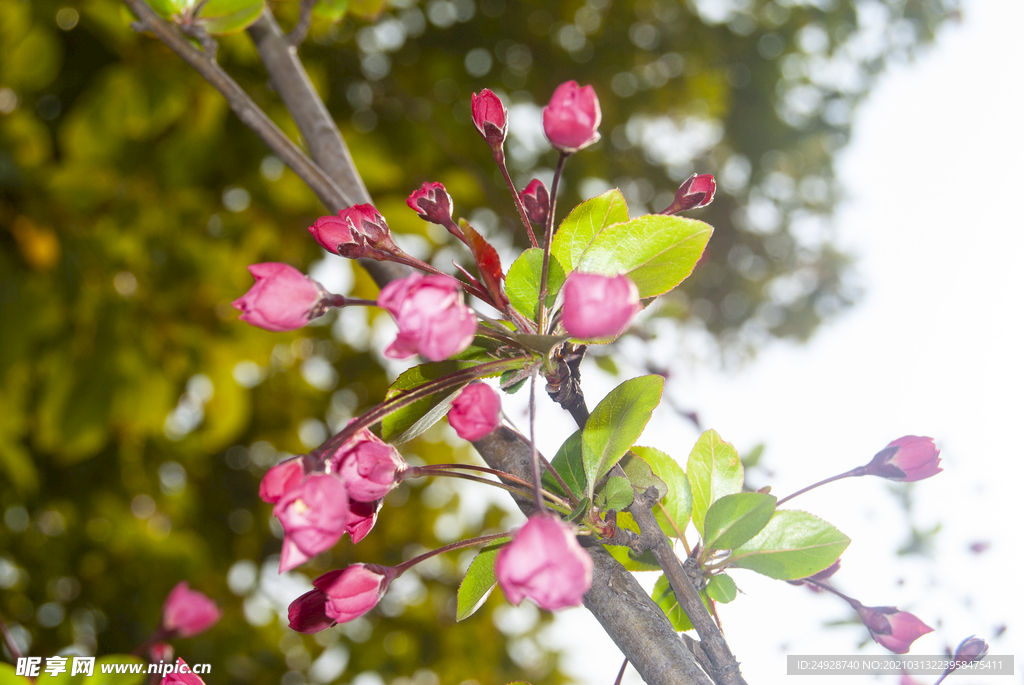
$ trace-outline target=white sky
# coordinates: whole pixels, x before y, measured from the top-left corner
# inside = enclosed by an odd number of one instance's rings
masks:
[[[1024,25],[1024,3],[1014,0],[967,0],[962,24],[946,26],[937,43],[916,62],[889,70],[856,116],[852,143],[839,159],[839,176],[850,194],[837,219],[840,244],[859,256],[858,272],[866,294],[854,310],[818,333],[808,346],[774,345],[744,369],[731,374],[694,368],[675,373],[669,392],[743,452],[763,440],[773,477],[757,474],[778,496],[865,462],[892,439],[908,434],[934,436],[943,451],[945,473],[916,485],[914,517],[921,529],[943,524],[935,561],[894,556],[909,531],[903,514],[881,479],[846,480],[793,501],[836,525],[853,539],[834,584],[869,605],[894,605],[912,611],[937,630],[916,642],[911,653],[933,656],[972,633],[990,639],[996,625],[1007,624],[1007,632],[992,644],[991,653],[1024,655],[1024,600],[1019,589],[1022,461],[1019,422],[1024,414],[1021,305],[1024,222],[1013,206],[1024,183],[1024,98],[1021,88],[1024,58],[1018,33]],[[850,617],[843,602],[737,570],[733,575],[744,595],[720,610],[728,637],[750,683],[898,681],[896,677],[786,678],[785,654],[888,654],[873,642],[857,651],[867,632],[861,627],[822,630],[822,623]],[[570,650],[562,666],[585,683],[612,685],[621,658],[585,609],[563,612],[550,637]],[[652,423],[643,441],[661,447],[683,462],[698,432],[665,412]],[[970,678],[970,683],[1021,683],[1021,662],[1014,677]],[[989,552],[974,556],[966,546],[981,539],[993,543]],[[634,671],[625,682],[641,683]]]

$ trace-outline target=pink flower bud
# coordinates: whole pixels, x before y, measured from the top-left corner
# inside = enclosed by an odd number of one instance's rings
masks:
[[[567,333],[575,338],[584,339],[616,337],[626,330],[634,315],[641,310],[637,287],[628,276],[607,277],[599,275],[571,272],[563,285],[564,299],[562,314],[562,323]]]
[[[168,663],[172,661],[174,657],[174,650],[173,646],[165,642],[157,642],[150,647],[149,652],[150,661],[153,663],[160,662]]]
[[[452,199],[442,184],[437,182],[423,184],[420,189],[412,193],[407,199],[407,204],[424,220],[441,225],[446,225],[452,223]]]
[[[328,617],[339,623],[351,621],[373,609],[384,595],[392,579],[389,569],[376,565],[354,564],[342,570],[331,571],[314,580],[314,587],[326,594],[327,600],[325,612]]]
[[[430,361],[440,361],[466,349],[472,342],[476,328],[476,318],[471,309],[463,303],[461,289],[456,280],[447,276],[425,276],[414,274],[405,278],[392,281],[381,290],[377,302],[379,306],[388,310],[395,318],[400,330],[395,341],[385,349],[384,356],[401,359],[418,354]]]
[[[956,649],[954,660],[964,665],[977,661],[984,657],[989,652],[989,646],[985,640],[974,636],[970,636],[961,642]]]
[[[336,621],[326,615],[327,595],[320,590],[314,589],[302,595],[291,602],[288,609],[289,627],[294,631],[306,634],[316,633],[335,625]]]
[[[176,671],[164,675],[159,685],[205,685],[204,681],[198,676],[193,673],[188,665],[183,659],[179,657],[177,663],[177,667]]]
[[[935,475],[942,471],[940,467],[939,451],[935,446],[933,437],[904,436],[889,443],[887,447],[876,454],[870,463],[865,466],[865,475],[874,475],[902,482],[911,482],[921,480]]]
[[[354,500],[350,502],[349,520],[346,529],[353,544],[360,542],[370,532],[374,525],[379,511],[383,503],[383,499],[372,502],[362,502]]]
[[[340,210],[337,217],[327,216],[317,219],[309,230],[319,244],[330,252],[351,258],[369,257],[377,259],[382,258],[384,253],[390,254],[396,248],[390,236],[390,231],[383,216],[371,204],[361,204]]]
[[[540,226],[546,226],[550,207],[550,198],[548,190],[544,184],[539,179],[533,179],[520,194],[529,219],[534,224]]]
[[[303,457],[295,457],[283,461],[270,468],[264,476],[260,484],[259,495],[265,502],[273,504],[277,502],[289,491],[300,484],[304,476]]]
[[[300,485],[286,492],[275,505],[273,512],[281,522],[285,534],[280,563],[280,572],[288,571],[333,546],[346,531],[348,519],[348,497],[345,486],[335,475],[308,475]]]
[[[504,141],[507,133],[507,118],[505,108],[498,97],[490,89],[484,89],[478,94],[473,94],[471,98],[472,116],[475,126],[489,146],[493,149],[500,148]]]
[[[289,265],[281,263],[259,263],[247,267],[257,281],[245,295],[233,302],[232,306],[242,312],[240,319],[250,324],[272,331],[286,331],[301,328],[313,318],[320,316],[325,310],[322,301],[326,293],[320,285]]]
[[[679,187],[672,203],[667,209],[663,210],[660,214],[669,215],[692,209],[704,207],[711,203],[714,197],[716,189],[716,184],[713,176],[709,174],[693,174]]]
[[[576,81],[568,81],[557,87],[548,105],[543,111],[543,125],[545,134],[552,146],[564,152],[574,152],[597,141],[601,137],[597,132],[602,117],[599,103],[592,86],[580,87]]]
[[[934,630],[922,622],[919,618],[908,612],[900,611],[895,607],[866,607],[862,605],[854,605],[862,621],[869,630],[872,637],[876,642],[894,653],[903,654],[908,652],[911,645],[917,638]]]
[[[460,437],[469,441],[476,441],[490,434],[500,423],[501,402],[497,393],[484,382],[474,382],[463,389],[453,402],[447,418],[449,423]]]
[[[384,442],[368,430],[364,429],[341,445],[329,459],[329,467],[345,484],[349,497],[353,500],[364,502],[372,502],[382,498],[397,485],[397,473],[405,467],[405,462],[394,447]]]
[[[181,581],[172,590],[167,597],[163,607],[162,625],[165,631],[176,633],[177,637],[188,638],[206,631],[219,620],[222,614],[214,602],[203,593],[189,589],[188,581]]]
[[[499,551],[494,565],[498,582],[509,601],[517,606],[527,596],[543,609],[554,610],[580,604],[592,581],[592,560],[577,542],[573,527],[550,515],[533,515],[516,534],[513,541]]]

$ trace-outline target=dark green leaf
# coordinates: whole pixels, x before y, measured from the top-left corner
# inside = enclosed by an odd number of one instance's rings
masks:
[[[715,430],[709,430],[700,436],[689,457],[686,472],[693,500],[692,519],[695,527],[700,535],[704,537],[704,523],[705,515],[712,503],[723,496],[740,492],[743,484],[743,468],[735,449],[730,443],[724,442]]]
[[[580,500],[576,507],[567,518],[568,521],[579,522],[590,509],[593,505],[591,500],[585,498]]]
[[[713,230],[711,226],[703,222],[676,216],[646,215],[626,222],[609,226],[596,236],[581,256],[577,267],[579,271],[613,276],[625,273],[636,283],[641,298],[653,297],[669,291],[689,276],[704,250]]]
[[[452,403],[463,387],[448,389],[421,399],[385,417],[382,422],[382,439],[393,444],[400,444],[413,439],[428,429],[449,411]],[[434,380],[461,370],[471,368],[479,364],[475,361],[446,360],[418,365],[402,373],[389,388],[385,399],[390,399],[415,388],[428,381]]]
[[[482,548],[468,568],[466,575],[460,584],[457,595],[457,607],[456,620],[461,621],[467,618],[477,611],[487,599],[497,582],[494,570],[494,566],[497,555],[502,545],[512,538],[502,538]]]
[[[532,248],[523,252],[510,266],[505,283],[506,294],[514,308],[530,320],[536,320],[537,314],[540,281],[543,263],[543,250],[539,248]],[[547,307],[552,306],[566,276],[565,270],[554,254],[549,261]]]
[[[777,580],[793,580],[807,577],[823,570],[836,561],[849,544],[850,539],[829,523],[807,512],[788,510],[778,510],[773,516],[766,527],[755,537],[734,551],[730,561],[731,565],[752,570]]]
[[[772,495],[753,492],[742,492],[722,497],[714,502],[708,510],[704,524],[704,532],[705,546],[711,549],[731,550],[744,544],[760,532],[768,523],[774,513],[777,498]]]
[[[555,471],[561,476],[577,498],[586,499],[587,487],[586,474],[583,468],[581,452],[581,431],[577,430],[562,444],[550,462]],[[562,490],[553,477],[545,471],[542,477],[542,485],[550,490],[561,494]]]
[[[640,457],[648,464],[655,475],[666,484],[667,493],[660,503],[654,507],[655,516],[664,533],[671,537],[677,537],[684,532],[690,519],[692,508],[692,500],[689,483],[682,468],[671,456],[654,448],[638,446],[634,446],[631,451]]]
[[[665,380],[656,374],[629,379],[611,391],[597,406],[587,421],[582,436],[582,454],[584,469],[587,475],[588,493],[592,493],[595,483],[616,464],[639,437],[651,417],[653,409],[659,404]]]
[[[518,380],[515,380],[516,376],[522,374],[522,369],[511,369],[501,374],[500,381],[500,388],[509,394],[514,394],[523,387],[528,379],[528,377],[524,376]]]
[[[552,255],[556,257],[564,267],[571,271],[575,269],[583,253],[603,230],[611,225],[629,221],[627,204],[619,189],[613,189],[582,203],[573,209],[563,220],[557,230],[552,243]]]
[[[712,576],[708,581],[705,591],[710,599],[724,604],[733,601],[737,595],[737,588],[734,581],[726,574],[723,573]]]
[[[596,501],[601,509],[620,511],[626,509],[633,502],[634,494],[633,487],[628,479],[620,476],[613,476],[608,478],[600,492],[597,495]]]

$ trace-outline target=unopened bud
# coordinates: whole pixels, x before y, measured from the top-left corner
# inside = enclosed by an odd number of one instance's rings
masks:
[[[415,211],[423,219],[432,223],[446,226],[452,223],[452,199],[442,184],[438,182],[426,182],[406,199],[407,205]]]
[[[693,174],[679,187],[671,205],[660,213],[664,215],[669,215],[706,206],[712,202],[716,191],[716,184],[713,176],[709,174]]]
[[[524,206],[526,210],[527,216],[532,223],[541,227],[546,226],[547,222],[550,205],[550,198],[548,190],[542,181],[538,179],[533,179],[520,194]]]
[[[507,114],[504,106],[498,97],[490,89],[484,89],[478,94],[474,93],[471,98],[472,118],[475,126],[489,146],[494,150],[500,149],[507,134]]]

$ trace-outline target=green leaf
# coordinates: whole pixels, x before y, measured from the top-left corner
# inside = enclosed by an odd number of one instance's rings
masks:
[[[634,496],[634,491],[629,479],[619,476],[612,476],[606,482],[604,486],[597,495],[597,500],[598,506],[602,509],[620,511],[626,509],[633,502]]]
[[[577,505],[568,516],[566,520],[578,523],[582,520],[584,516],[594,504],[591,500],[584,498],[585,499],[580,499]]]
[[[737,587],[731,577],[723,573],[712,576],[708,581],[705,591],[710,599],[724,604],[733,601],[737,595]]]
[[[552,255],[558,259],[562,265],[573,271],[579,262],[581,256],[601,232],[610,225],[621,223],[629,220],[627,204],[621,192],[616,188],[601,195],[586,201],[574,208],[563,220],[557,230],[552,243]]]
[[[704,536],[706,548],[730,550],[742,545],[754,537],[767,525],[775,510],[777,498],[772,495],[753,492],[742,492],[723,497],[714,502],[708,510],[704,524]]]
[[[529,376],[524,376],[515,381],[516,376],[522,374],[522,369],[511,369],[502,373],[500,377],[500,388],[508,394],[514,394],[520,390],[525,384]]]
[[[568,336],[525,334],[518,334],[514,336],[517,341],[526,348],[530,350],[538,353],[546,357],[550,356],[552,349],[570,338]]]
[[[790,510],[780,510],[775,512],[768,524],[758,535],[734,551],[729,565],[752,570],[777,580],[794,580],[807,577],[823,570],[836,561],[849,544],[850,539],[829,523],[807,512]]]
[[[582,461],[587,478],[588,494],[592,494],[594,486],[623,456],[637,440],[651,417],[653,410],[660,401],[664,383],[663,376],[647,375],[628,380],[613,389],[597,406],[588,419],[582,433]]]
[[[536,320],[537,314],[541,276],[543,264],[543,250],[539,248],[532,248],[523,252],[510,266],[505,282],[505,292],[514,308],[530,320]],[[552,306],[566,276],[565,270],[554,254],[549,261],[548,284],[548,294],[545,300],[548,307]]]
[[[413,439],[427,430],[450,410],[452,403],[463,387],[442,391],[421,399],[386,416],[382,422],[382,439],[393,444],[400,444]],[[426,382],[479,365],[476,361],[445,360],[445,361],[425,363],[411,368],[400,375],[391,386],[386,395],[387,400],[416,388]]]
[[[686,475],[681,466],[669,455],[659,450],[650,447],[634,446],[631,452],[644,460],[658,479],[665,483],[667,491],[660,503],[654,507],[655,516],[663,532],[670,537],[678,537],[680,533],[684,532],[690,519],[692,508],[692,499]],[[678,533],[672,522],[678,527]]]
[[[0,663],[0,685],[32,685],[32,681],[26,677],[16,675],[16,669],[13,665],[5,663]]]
[[[559,474],[569,487],[573,495],[580,499],[586,499],[587,486],[586,473],[583,468],[581,449],[581,431],[577,430],[562,444],[550,462],[555,471]],[[542,485],[549,490],[564,494],[554,478],[545,470],[542,479]]]
[[[625,273],[636,283],[641,298],[653,297],[669,291],[689,276],[704,250],[712,234],[712,227],[704,222],[676,216],[646,215],[629,221],[609,226],[595,236],[580,258],[576,269],[582,272],[614,276]]]
[[[337,22],[344,18],[348,10],[349,4],[349,0],[321,0],[314,5],[313,15],[322,17],[332,22]]]
[[[712,503],[723,496],[740,492],[743,484],[743,468],[735,448],[730,443],[724,442],[715,430],[708,430],[699,438],[688,459],[686,472],[693,500],[692,517],[693,523],[699,534],[704,538],[704,525],[705,515]]]
[[[264,0],[210,0],[202,8],[199,13],[198,18],[209,33],[214,36],[230,34],[243,30],[255,22],[263,11],[264,7]]]
[[[658,493],[658,500],[664,499],[668,492],[668,487],[664,481],[656,476],[648,463],[631,450],[623,458],[619,463],[636,494],[641,495],[645,493],[649,487],[654,486]]]
[[[460,584],[457,595],[457,609],[456,620],[461,621],[467,618],[477,611],[487,599],[497,582],[494,570],[494,566],[497,555],[502,545],[512,538],[511,537],[499,539],[482,548],[470,565],[464,578]]]
[[[175,15],[180,13],[189,7],[193,4],[190,0],[146,0],[147,4],[164,19],[168,20]],[[0,683],[4,683],[1,679]]]
[[[674,629],[679,632],[693,629],[692,623],[678,602],[667,578],[664,574],[657,579],[651,597],[659,605],[672,624]],[[704,591],[699,594],[706,607],[709,601]]]

